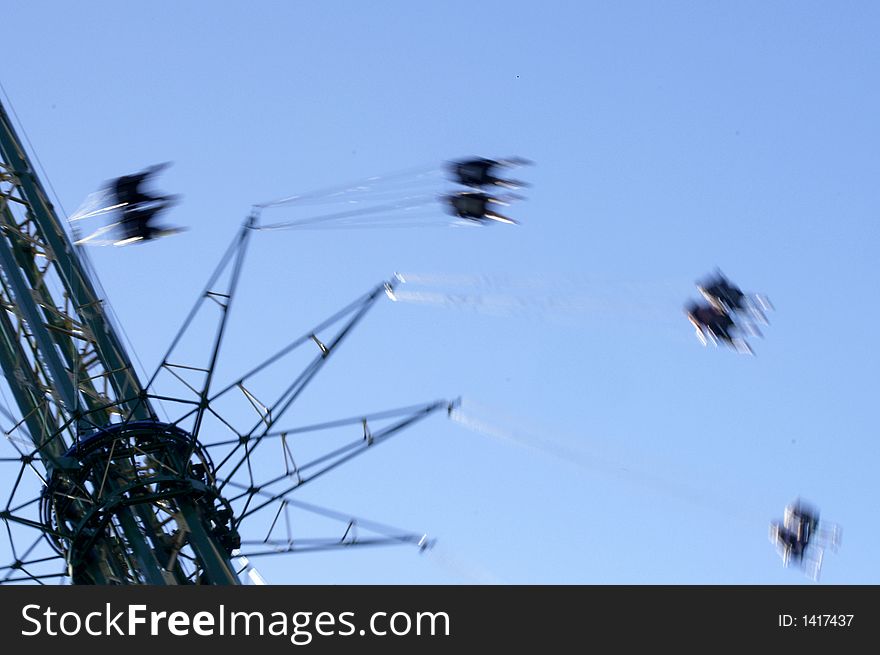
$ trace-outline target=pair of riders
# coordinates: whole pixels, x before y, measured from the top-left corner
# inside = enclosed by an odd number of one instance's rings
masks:
[[[454,162],[449,166],[455,182],[470,188],[469,190],[450,195],[445,197],[451,213],[461,218],[478,222],[493,220],[516,225],[516,221],[497,212],[494,206],[509,204],[503,200],[487,193],[486,188],[499,187],[514,189],[526,186],[523,182],[501,178],[496,174],[496,169],[503,166],[511,167],[526,163],[526,160],[519,159],[503,160],[495,160],[484,158],[474,158]]]
[[[147,241],[166,234],[168,230],[153,224],[156,216],[176,202],[177,196],[150,195],[144,190],[147,180],[168,166],[168,162],[152,166],[139,173],[119,177],[113,183],[111,189],[114,196],[116,205],[120,207],[121,217],[121,237],[118,243],[122,244],[142,240]]]

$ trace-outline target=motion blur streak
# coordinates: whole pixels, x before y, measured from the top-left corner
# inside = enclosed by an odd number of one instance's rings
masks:
[[[435,564],[449,573],[458,577],[470,584],[492,585],[505,584],[497,575],[477,563],[465,561],[458,555],[452,553],[445,549],[435,547],[425,553]]]
[[[560,443],[530,431],[505,427],[484,418],[472,409],[463,410],[461,405],[450,412],[450,419],[473,431],[505,442],[514,444],[552,456],[585,469],[632,482],[668,496],[694,504],[710,508],[716,514],[725,514],[751,524],[755,522],[755,517],[751,513],[745,512],[740,504],[728,499],[715,496],[709,490],[691,488],[648,472],[637,470],[618,462],[607,460]]]
[[[678,323],[677,299],[666,302],[662,298],[664,284],[640,284],[622,281],[608,284],[561,274],[521,277],[501,275],[437,274],[400,273],[397,278],[409,289],[395,291],[395,300],[401,302],[467,310],[496,316],[537,315],[547,318],[581,317],[589,315],[623,317],[630,319],[649,321],[652,325]]]

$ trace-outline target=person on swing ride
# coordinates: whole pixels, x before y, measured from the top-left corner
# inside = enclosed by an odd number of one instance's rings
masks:
[[[449,165],[456,182],[474,188],[484,188],[490,186],[500,186],[513,189],[524,187],[526,183],[516,180],[509,180],[498,177],[494,171],[500,166],[513,166],[527,162],[518,159],[508,160],[495,160],[479,157],[453,162]]]
[[[170,164],[164,163],[149,167],[138,173],[121,176],[114,181],[111,186],[116,205],[120,208],[121,215],[120,226],[122,235],[115,245],[124,245],[138,241],[148,241],[180,230],[180,228],[164,228],[152,225],[156,215],[170,207],[177,200],[177,196],[150,195],[143,188],[147,181]]]
[[[461,218],[481,223],[492,220],[510,224],[518,224],[515,220],[495,212],[490,206],[494,204],[507,205],[505,202],[482,192],[466,191],[451,195],[445,197],[451,211],[455,215]]]
[[[702,305],[692,300],[685,308],[685,312],[689,320],[695,328],[699,340],[706,346],[708,336],[714,341],[720,341],[740,352],[752,353],[751,349],[743,339],[733,333],[737,330],[737,326],[730,314],[706,303]]]

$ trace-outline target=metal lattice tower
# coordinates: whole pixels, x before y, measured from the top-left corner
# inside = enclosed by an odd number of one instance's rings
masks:
[[[15,562],[0,569],[0,581],[39,580],[60,575],[33,570],[52,561],[75,584],[239,584],[236,560],[245,545],[262,545],[252,555],[362,545],[413,543],[425,547],[425,537],[350,518],[291,499],[292,491],[439,409],[452,407],[444,401],[281,431],[276,424],[335,349],[389,285],[380,285],[218,392],[212,386],[215,367],[255,215],[247,220],[154,375],[142,385],[84,265],[50,202],[4,108],[0,104],[0,363],[22,417],[5,432],[19,456],[1,459],[19,470],[1,517],[12,545]],[[305,344],[318,347],[315,358],[274,403],[263,404],[247,386],[251,378],[280,357]],[[171,359],[180,338],[205,303],[221,309],[208,362],[197,365]],[[294,461],[289,441],[294,435],[350,426],[359,430],[357,439],[303,463]],[[293,506],[345,522],[341,539],[295,539],[291,534],[287,514]],[[239,393],[257,410],[256,426],[238,430],[221,416],[216,403],[230,393]],[[263,442],[280,443],[284,471],[257,481],[250,457]],[[272,523],[262,540],[241,540],[241,520],[267,509]],[[167,397],[151,391],[160,372],[176,377],[188,389],[187,397]],[[230,438],[203,444],[201,433],[205,417],[213,415],[231,431]],[[175,421],[160,422],[153,407],[161,400],[182,403],[188,410]],[[41,479],[37,498],[20,500],[23,473],[29,469]],[[16,549],[11,528],[35,530],[36,538],[28,549]],[[53,549],[48,556],[33,555],[46,540]],[[276,536],[282,522],[287,522],[287,539]],[[374,533],[373,537],[358,537],[357,526]],[[211,457],[222,448],[222,458],[216,465]]]

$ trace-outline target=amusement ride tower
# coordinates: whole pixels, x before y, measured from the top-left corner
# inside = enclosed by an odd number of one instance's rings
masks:
[[[0,363],[20,416],[7,412],[5,433],[15,456],[1,458],[12,487],[0,514],[13,556],[12,564],[0,568],[0,582],[63,580],[76,584],[239,584],[244,552],[251,547],[258,555],[363,545],[409,543],[423,548],[429,544],[425,536],[355,519],[295,500],[291,494],[301,485],[337,467],[417,421],[453,405],[441,401],[280,431],[278,421],[370,307],[393,288],[394,281],[379,285],[222,389],[216,389],[214,372],[247,247],[258,214],[248,217],[153,376],[143,385],[115,329],[95,277],[64,228],[4,108],[0,104]],[[296,349],[313,349],[306,366],[273,402],[263,403],[248,386],[251,378]],[[177,359],[176,347],[196,314],[209,309],[218,312],[206,362],[193,363]],[[322,539],[294,536],[287,515],[293,507],[343,522],[340,536]],[[351,429],[354,438],[301,462],[294,458],[291,441],[304,433]],[[237,429],[221,414],[220,401],[232,394],[249,402],[256,414],[255,425]],[[261,479],[250,458],[265,443],[278,448],[278,470]],[[159,373],[178,379],[184,392],[173,397],[153,391]],[[266,533],[254,541],[244,538],[243,522],[260,512]],[[156,407],[165,403],[184,410],[178,419],[160,420]],[[203,434],[206,416],[228,429],[227,435]]]

